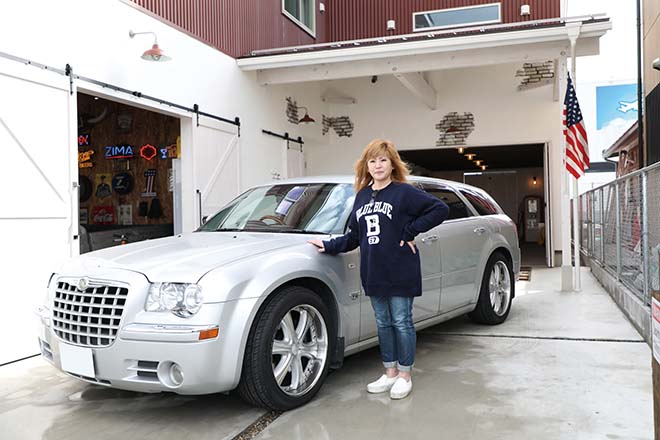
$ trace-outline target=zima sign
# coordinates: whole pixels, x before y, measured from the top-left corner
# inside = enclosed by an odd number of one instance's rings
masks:
[[[105,159],[117,159],[134,158],[134,151],[132,145],[120,145],[116,146],[105,146]]]

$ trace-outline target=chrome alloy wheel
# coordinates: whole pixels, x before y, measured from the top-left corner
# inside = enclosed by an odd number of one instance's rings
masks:
[[[303,304],[291,309],[284,315],[273,336],[272,353],[272,364],[273,374],[278,385],[283,392],[290,396],[297,397],[306,394],[317,382],[323,373],[328,354],[328,333],[326,324],[320,312],[311,305]]]
[[[501,260],[496,262],[492,269],[489,280],[489,291],[490,301],[493,311],[496,315],[501,316],[508,310],[509,303],[511,299],[511,279],[509,270],[504,261]]]

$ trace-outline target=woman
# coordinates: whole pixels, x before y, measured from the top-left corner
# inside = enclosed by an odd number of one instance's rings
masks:
[[[355,181],[356,196],[349,223],[349,229],[345,235],[328,241],[310,240],[319,250],[332,255],[353,250],[360,245],[361,257],[361,281],[366,294],[370,298],[377,322],[380,350],[385,372],[378,380],[368,384],[367,389],[369,393],[381,393],[389,391],[392,399],[406,398],[412,390],[411,374],[415,356],[416,336],[412,318],[413,298],[422,294],[420,261],[414,241],[415,236],[440,224],[446,219],[449,209],[442,201],[407,183],[406,176],[410,173],[391,141],[376,139],[367,145],[355,167],[356,174]]]

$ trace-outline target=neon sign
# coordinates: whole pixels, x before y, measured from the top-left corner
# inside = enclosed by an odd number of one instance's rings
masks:
[[[141,147],[140,148],[140,153],[141,157],[149,161],[156,157],[158,153],[157,148],[150,144],[146,144]]]
[[[94,150],[89,150],[78,154],[78,160],[79,168],[89,168],[93,167],[93,163],[91,162],[92,156],[95,153]]]
[[[89,146],[90,140],[90,135],[88,134],[84,134],[86,135],[79,135],[78,138],[78,146]]]
[[[105,159],[120,159],[133,158],[134,154],[133,147],[129,145],[121,145],[117,146],[105,146]]]

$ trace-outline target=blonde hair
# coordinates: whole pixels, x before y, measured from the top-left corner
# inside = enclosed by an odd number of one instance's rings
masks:
[[[392,164],[392,172],[391,177],[392,181],[403,183],[407,183],[407,177],[410,173],[407,164],[401,158],[394,145],[391,141],[380,139],[374,139],[364,149],[359,160],[355,163],[355,189],[356,193],[371,183],[373,179],[368,171],[368,164],[369,160],[382,156],[388,157]]]

